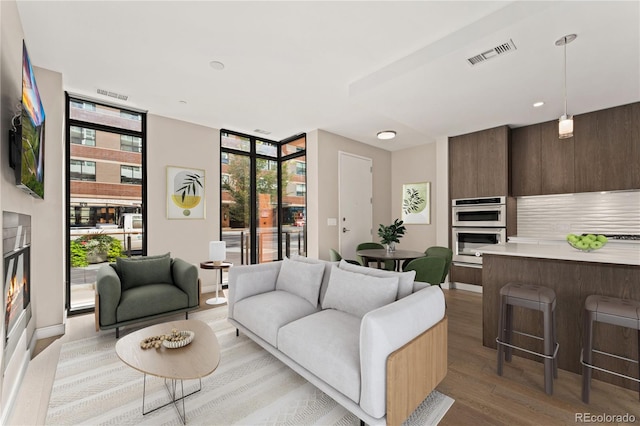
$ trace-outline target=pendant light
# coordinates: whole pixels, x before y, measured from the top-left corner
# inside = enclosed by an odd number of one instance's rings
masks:
[[[559,119],[559,123],[558,127],[559,131],[559,139],[564,139],[573,137],[573,116],[567,114],[567,93],[566,50],[566,46],[577,38],[577,34],[569,34],[558,39],[555,43],[556,46],[563,46],[564,50],[564,114]]]

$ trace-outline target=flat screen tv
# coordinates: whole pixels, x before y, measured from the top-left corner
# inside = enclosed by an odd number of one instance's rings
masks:
[[[10,155],[11,166],[15,169],[16,184],[30,194],[39,198],[44,198],[44,156],[45,114],[26,46],[23,40],[22,77],[21,124],[20,129],[11,135],[11,147],[12,151]]]

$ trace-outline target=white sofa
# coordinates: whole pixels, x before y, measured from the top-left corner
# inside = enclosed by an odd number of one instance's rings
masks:
[[[297,257],[282,261],[231,268],[229,273],[228,318],[233,325],[367,424],[401,424],[447,374],[447,324],[444,296],[440,287],[414,282],[415,272],[398,273],[363,267],[343,262],[328,262]]]

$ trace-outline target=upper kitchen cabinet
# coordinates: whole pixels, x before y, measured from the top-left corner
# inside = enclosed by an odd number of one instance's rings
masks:
[[[580,115],[574,118],[575,170],[575,186],[576,192],[586,192],[633,189],[640,189],[640,126],[640,103],[636,103]]]
[[[574,138],[561,140],[557,136],[557,120],[534,125],[517,128],[512,130],[510,151],[511,155],[511,190],[513,196],[518,196],[563,193],[574,193]]]
[[[449,138],[449,173],[450,195],[451,199],[490,196],[508,196],[508,151],[510,131],[507,125],[495,128]]]

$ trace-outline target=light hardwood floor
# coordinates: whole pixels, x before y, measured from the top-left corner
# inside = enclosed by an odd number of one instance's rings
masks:
[[[555,425],[576,423],[576,413],[623,415],[627,413],[636,417],[636,424],[640,424],[640,405],[638,393],[596,380],[592,382],[591,405],[583,404],[581,400],[581,376],[560,369],[558,378],[554,383],[554,396],[547,396],[544,391],[542,364],[515,356],[511,364],[506,362],[503,377],[496,376],[496,351],[482,346],[482,295],[459,290],[445,290],[449,323],[448,350],[449,367],[447,376],[437,389],[455,399],[455,402],[443,419],[440,425]],[[46,417],[46,411],[61,343],[94,335],[92,314],[69,318],[67,325],[67,334],[61,338],[46,344],[44,349],[32,360],[23,383],[10,421],[10,425],[43,425]]]

